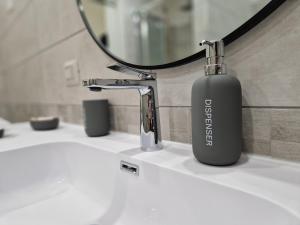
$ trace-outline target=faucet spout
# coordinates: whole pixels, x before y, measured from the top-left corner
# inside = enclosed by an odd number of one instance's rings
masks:
[[[99,91],[107,89],[135,89],[139,91],[140,95],[140,135],[141,149],[144,151],[154,151],[162,149],[160,123],[158,102],[157,87],[157,83],[155,79],[143,80],[134,80],[112,79],[91,79],[83,81],[83,86],[87,87],[92,91]]]

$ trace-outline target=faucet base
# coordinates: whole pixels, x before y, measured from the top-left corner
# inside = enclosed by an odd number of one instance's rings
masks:
[[[156,80],[152,78],[146,79],[147,78],[140,80],[133,80],[111,79],[91,79],[83,81],[83,86],[87,87],[93,91],[99,91],[107,89],[135,89],[139,91],[140,97],[140,137],[141,149],[144,151],[157,151],[162,149],[161,140],[161,136],[160,123],[158,102],[157,89],[157,85]]]
[[[145,152],[150,152],[159,151],[163,149],[163,145],[161,144],[157,144],[156,146],[150,147],[145,147],[141,146],[141,150]]]

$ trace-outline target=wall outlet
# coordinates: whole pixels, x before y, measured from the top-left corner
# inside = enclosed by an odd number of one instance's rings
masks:
[[[80,77],[80,73],[78,65],[77,60],[71,60],[64,63],[64,73],[66,84],[66,86],[79,86],[81,84]]]

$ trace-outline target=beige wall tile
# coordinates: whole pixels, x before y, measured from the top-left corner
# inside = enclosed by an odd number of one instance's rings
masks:
[[[58,105],[58,112],[59,116],[62,120],[62,121],[71,123],[74,122],[73,119],[73,109],[72,105],[66,104],[62,104]]]
[[[6,102],[7,100],[5,87],[4,78],[4,74],[0,72],[0,104]]]
[[[50,117],[60,117],[59,110],[58,112],[59,105],[51,104],[44,104],[46,103],[42,104],[41,103],[37,104],[30,104],[33,105],[38,105],[40,109],[39,112],[39,116],[45,117],[49,116]]]
[[[100,51],[87,32],[85,30],[79,34],[60,44],[46,51],[41,55],[42,61],[42,67],[45,84],[45,90],[48,103],[57,103],[80,104],[83,99],[108,99],[111,104],[116,105],[139,105],[139,96],[138,92],[133,90],[105,91],[93,93],[79,84],[77,86],[67,87],[64,76],[64,63],[74,59],[78,61],[80,73],[80,79],[95,78],[125,78],[127,77],[110,71],[105,67],[111,64],[111,60]]]
[[[53,44],[58,41],[63,39],[79,31],[80,30],[84,29],[84,25],[80,16],[75,0],[39,0],[33,0],[37,17],[38,32],[39,43],[41,48],[43,49]]]
[[[243,137],[246,139],[250,139],[270,141],[271,139],[271,110],[269,109],[244,108],[243,111]]]
[[[179,142],[191,143],[191,111],[190,107],[161,107],[160,110],[161,119],[162,138],[168,140]]]
[[[14,67],[6,71],[3,77],[5,85],[5,98],[7,102],[14,103],[22,103],[27,104],[25,103],[39,102],[41,103],[45,101],[45,91],[44,93],[45,87],[43,77],[41,71],[41,67],[40,58],[33,58],[25,63]]]
[[[296,142],[300,143],[300,109],[276,109],[272,110],[272,140],[284,141],[289,142]],[[300,155],[300,151],[299,149],[299,153]]]
[[[134,76],[127,75],[107,69],[107,65],[108,66],[116,63],[110,58],[102,51],[99,48],[94,41],[86,31],[84,33],[79,41],[79,49],[78,58],[80,70],[81,79],[95,78],[99,78],[103,79],[107,78],[114,79],[136,79],[136,77]],[[105,98],[109,100],[110,104],[114,105],[133,106],[138,106],[140,100],[139,93],[135,90],[111,90],[113,91],[106,90],[101,92],[93,93],[85,89],[87,88],[80,88],[80,93],[81,99],[91,99]]]
[[[140,126],[139,128],[140,120],[140,108],[135,106],[128,107],[120,106],[111,106],[110,109],[111,122],[111,126],[112,130],[116,130],[124,132],[134,133],[135,134],[139,134],[140,132]]]
[[[63,121],[80,124],[83,124],[83,114],[81,105],[55,104],[28,104],[14,103],[9,105],[10,106],[5,105],[5,110],[0,110],[0,115],[15,122],[28,121],[31,116],[59,116]],[[256,132],[253,133],[248,131],[244,132],[243,147],[243,151],[257,154],[270,155],[273,157],[296,161],[300,161],[300,148],[299,143],[289,141],[285,138],[278,140],[270,140],[268,135],[255,128]],[[160,107],[162,135],[163,140],[170,140],[180,142],[191,143],[191,114],[190,107]],[[138,134],[139,132],[139,107],[110,106],[111,116],[111,124],[112,130],[116,130],[126,132]],[[268,127],[270,119],[268,115],[272,113],[273,119],[279,118],[276,122],[276,126],[282,122],[286,126],[286,119],[282,119],[282,116],[278,110],[274,113],[272,109],[264,109],[264,111],[254,109],[258,111],[250,112],[244,112],[244,119],[249,121],[249,113],[251,113],[254,123],[261,123]],[[288,118],[293,119],[296,114],[292,113]],[[247,130],[249,128],[243,128]]]
[[[53,105],[49,106],[52,107],[55,113],[56,110],[57,112],[57,114],[62,120],[63,121],[71,123],[83,125],[83,119],[84,121],[82,106],[80,105],[68,105],[64,104],[62,105]]]
[[[26,8],[30,2],[31,0],[13,1],[13,7],[11,8],[9,8],[8,1],[3,1],[0,1],[0,39],[4,37],[2,36],[5,36],[13,24],[18,18],[20,15]]]
[[[84,124],[84,120],[83,111],[82,105],[72,105],[72,123],[80,124],[82,125]]]
[[[37,53],[39,49],[38,44],[36,25],[36,21],[37,21],[33,6],[32,4],[29,4],[24,11],[20,16],[17,21],[13,23],[11,27],[5,36],[1,39],[0,44],[0,61],[1,69],[7,68],[17,64],[21,62],[27,58],[32,56]]]
[[[66,103],[71,104],[78,103],[79,99],[78,88],[79,90],[79,85],[74,87],[67,87],[66,84],[64,74],[64,63],[68,61],[73,60],[77,58],[77,51],[78,49],[77,44],[80,43],[76,40],[81,36],[76,36],[68,41],[58,45],[44,52],[40,56],[41,60],[42,76],[44,80],[44,86],[45,98],[46,96],[45,102],[53,104],[59,104]]]
[[[269,156],[271,153],[271,142],[270,140],[252,139],[246,138],[248,139],[243,139],[243,152],[252,153],[256,154],[265,155]]]
[[[12,122],[22,122],[29,121],[29,119],[33,116],[37,116],[38,114],[38,107],[30,106],[32,105],[22,104],[18,104],[14,103],[9,107],[11,107],[10,112],[12,115]]]
[[[9,110],[10,108],[8,104],[1,102],[0,103],[0,117],[10,121],[11,119],[10,115],[11,115]]]
[[[231,45],[227,49],[227,58],[228,66],[236,76],[240,79],[243,89],[244,105],[253,106],[300,106],[300,91],[299,87],[300,77],[300,69],[298,65],[298,60],[300,56],[300,45],[299,41],[300,35],[300,2],[291,0],[282,5],[277,11],[259,25]]]
[[[290,142],[282,141],[272,140],[271,145],[271,155],[272,157],[284,159],[289,160],[296,161],[300,162],[300,143]]]
[[[30,117],[51,116],[55,116],[59,117],[62,121],[72,123],[79,124],[83,124],[82,106],[80,105],[56,104],[45,104],[37,103],[39,104],[34,103],[28,104],[12,103],[14,104],[5,105],[6,113],[4,110],[0,110],[0,113],[4,114],[9,112],[12,116],[11,117],[11,122],[20,122],[29,121]]]
[[[82,59],[80,54],[81,54],[80,48],[82,41],[84,41],[83,37],[86,35],[84,31],[79,34],[71,38],[66,42],[64,42],[42,53],[40,57],[42,66],[42,76],[44,77],[45,87],[46,101],[47,103],[58,104],[68,103],[69,104],[80,104],[80,102],[82,95],[87,93],[87,90],[82,87],[80,82],[77,86],[67,86],[64,75],[64,64],[69,61],[73,60],[77,60],[79,65]],[[80,74],[82,71],[80,67]]]
[[[163,140],[170,140],[180,142],[184,142],[191,143],[191,112],[189,107],[175,108],[171,107],[163,107],[159,109],[160,111],[160,116],[162,135]],[[139,107],[110,106],[111,112],[112,130],[119,130],[125,132],[134,133],[139,134],[139,126],[140,122],[139,117]]]
[[[191,91],[194,81],[204,75],[204,67],[203,60],[187,65],[170,69],[160,70],[158,72],[158,83],[159,105],[162,106],[191,106]]]
[[[243,151],[253,153],[266,155],[270,155],[271,149],[270,142],[271,144],[271,109],[251,108],[244,108],[243,111]]]

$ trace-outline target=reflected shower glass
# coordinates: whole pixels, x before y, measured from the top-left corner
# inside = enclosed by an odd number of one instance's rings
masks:
[[[197,53],[203,49],[199,46],[200,40],[217,40],[222,39],[235,30],[251,18],[272,0],[165,0],[79,0],[80,5],[90,32],[92,32],[94,38],[105,50],[115,57],[130,64],[151,66],[171,63],[185,58]]]

